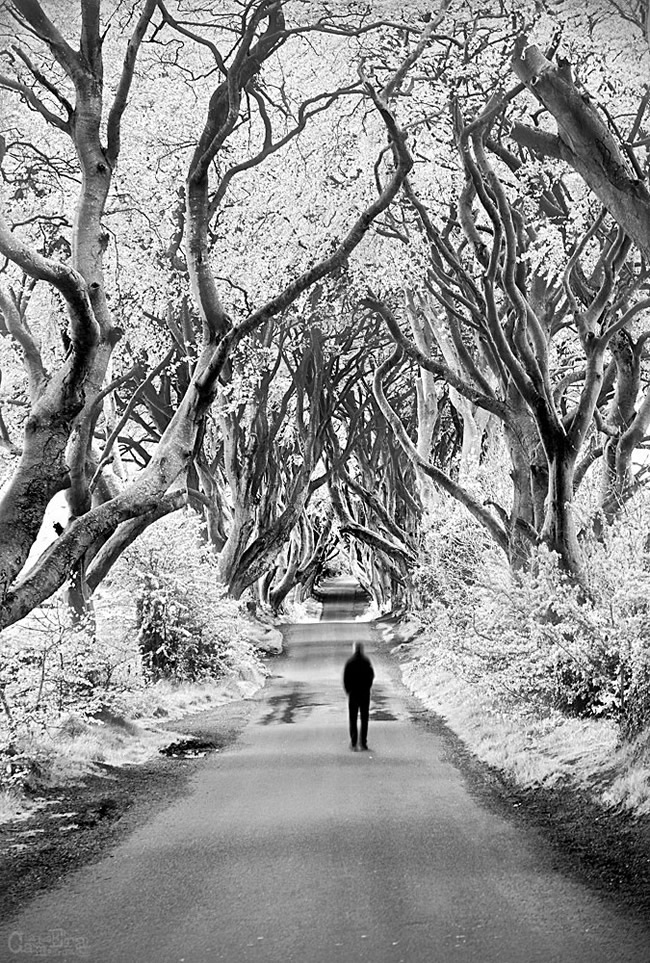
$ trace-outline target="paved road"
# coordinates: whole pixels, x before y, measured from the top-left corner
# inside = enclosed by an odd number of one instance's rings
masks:
[[[467,791],[457,770],[445,758],[441,740],[412,717],[413,701],[400,684],[396,667],[372,648],[376,630],[371,625],[328,621],[289,628],[287,655],[273,663],[276,674],[265,689],[240,740],[224,753],[207,758],[193,780],[191,791],[129,837],[100,862],[76,872],[58,889],[35,899],[1,936],[0,960],[87,959],[99,963],[395,963],[649,963],[650,934],[552,868],[552,858],[518,828],[482,807]],[[369,736],[370,753],[352,753],[348,748],[340,674],[354,639],[365,642],[377,674]],[[56,956],[54,948],[61,935],[81,943]]]

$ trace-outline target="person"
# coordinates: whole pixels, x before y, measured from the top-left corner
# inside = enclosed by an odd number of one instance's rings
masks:
[[[349,730],[352,750],[356,750],[358,737],[357,720],[359,713],[361,718],[360,737],[360,750],[368,750],[367,739],[369,712],[370,692],[374,678],[374,671],[370,660],[365,656],[362,643],[356,641],[352,657],[346,662],[343,675],[343,684],[348,697],[349,719]]]

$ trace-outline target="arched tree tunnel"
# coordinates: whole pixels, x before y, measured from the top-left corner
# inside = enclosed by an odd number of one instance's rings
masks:
[[[558,556],[563,572],[588,595],[584,535],[614,525],[647,478],[642,450],[650,418],[644,350],[650,201],[644,180],[647,98],[623,84],[617,105],[630,129],[622,140],[608,110],[584,101],[565,56],[555,59],[565,22],[560,11],[543,23],[487,8],[469,31],[462,6],[444,1],[427,19],[408,6],[393,19],[326,7],[318,14],[274,0],[255,1],[243,21],[227,10],[218,25],[203,6],[190,21],[174,5],[142,0],[127,11],[111,0],[83,2],[73,16],[35,0],[10,0],[1,8],[16,42],[5,50],[0,95],[9,123],[0,143],[5,198],[0,222],[2,367],[8,392],[0,412],[0,438],[6,456],[0,500],[0,628],[19,621],[62,589],[79,616],[127,547],[157,520],[180,508],[200,514],[224,585],[236,600],[248,592],[278,612],[290,596],[308,594],[334,561],[352,571],[383,611],[412,603],[427,532],[456,512],[517,571],[525,571],[541,545]],[[642,31],[624,48],[630,78],[648,52]],[[52,526],[47,506],[63,492],[68,508]],[[575,507],[585,490],[596,491],[580,528]],[[557,130],[537,136],[537,108]],[[505,33],[498,57],[491,48],[495,22]],[[575,69],[594,76],[589,58]],[[151,165],[142,173],[143,144]]]

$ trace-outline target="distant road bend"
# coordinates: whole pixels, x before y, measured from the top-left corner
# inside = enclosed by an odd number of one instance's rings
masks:
[[[286,654],[272,663],[274,674],[256,700],[249,723],[230,749],[202,760],[185,797],[175,801],[113,849],[107,857],[70,875],[55,889],[36,898],[1,930],[0,961],[32,959],[16,947],[46,944],[55,930],[78,942],[62,960],[103,963],[401,963],[649,963],[650,931],[555,869],[553,856],[539,839],[485,808],[469,793],[458,770],[446,759],[443,739],[419,722],[416,703],[400,682],[398,669],[381,651],[375,626],[351,621],[353,589],[331,593],[322,622],[288,627]],[[362,641],[376,669],[367,753],[349,751],[341,673],[354,641]]]

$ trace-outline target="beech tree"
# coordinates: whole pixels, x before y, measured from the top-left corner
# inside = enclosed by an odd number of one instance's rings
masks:
[[[252,385],[252,396],[246,403],[229,403],[220,420],[224,446],[225,472],[232,498],[232,513],[228,536],[220,555],[221,576],[235,598],[267,572],[299,523],[313,492],[312,480],[322,449],[324,428],[329,415],[323,375],[324,362],[322,333],[313,325],[294,347],[281,341],[276,361],[270,369],[262,370]],[[274,405],[269,397],[271,387],[282,361],[286,373],[283,389]],[[266,346],[270,342],[271,332],[267,331]]]
[[[635,140],[643,149],[647,136],[646,128],[647,94],[642,97],[627,136],[623,137],[609,113],[591,99],[573,76],[571,67],[565,60],[555,65],[533,44],[528,45],[523,37],[517,44],[513,61],[513,70],[557,124],[557,133],[537,130],[521,122],[514,124],[511,134],[515,141],[540,156],[560,159],[580,175],[624,233],[636,244],[644,259],[638,269],[640,285],[644,283],[650,240],[648,215],[650,198],[646,185],[647,159],[640,159],[635,148]],[[632,465],[633,452],[643,443],[650,423],[650,405],[647,388],[642,394],[641,359],[647,337],[645,330],[635,333],[632,323],[635,314],[646,311],[650,304],[647,299],[640,299],[635,311],[625,318],[609,345],[616,373],[616,384],[609,408],[599,427],[604,436],[603,449],[604,455],[601,509],[608,522],[618,514],[623,503],[637,490],[645,471],[634,472]],[[638,5],[628,12],[635,23],[643,12],[644,24],[647,13]]]
[[[416,487],[413,467],[398,446],[393,445],[390,428],[372,393],[371,378],[373,362],[386,339],[377,325],[366,323],[352,377],[330,424],[325,443],[325,459],[328,470],[328,490],[340,537],[347,544],[351,567],[361,583],[380,606],[404,604],[411,594],[410,574],[417,556],[418,532],[423,509]],[[411,423],[416,400],[412,386],[400,375],[392,379],[389,389],[392,402]]]
[[[0,149],[5,194],[1,230],[0,330],[21,355],[26,373],[11,401],[26,402],[0,411],[0,441],[12,469],[1,493],[0,550],[4,620],[10,624],[68,581],[70,600],[80,608],[127,544],[160,515],[189,502],[204,513],[226,582],[237,596],[250,586],[277,605],[294,584],[306,583],[331,551],[333,532],[349,542],[367,583],[386,601],[407,590],[423,517],[441,507],[441,490],[462,502],[517,567],[540,539],[559,552],[568,571],[579,577],[581,560],[572,504],[574,492],[600,457],[602,518],[613,519],[644,478],[633,460],[650,422],[643,367],[647,233],[644,225],[645,97],[621,137],[616,117],[586,93],[551,39],[552,21],[538,5],[498,5],[479,11],[445,1],[434,14],[333,8],[289,0],[257,0],[243,11],[142,0],[128,9],[121,3],[6,0],[2,8],[7,35],[0,86],[8,120]],[[384,321],[400,350],[380,359],[373,324],[364,319],[359,345],[349,347],[349,377],[336,370],[327,331],[307,295],[319,281],[334,277],[345,291],[338,304],[357,302]],[[502,427],[511,464],[512,504],[487,496],[476,482],[485,445]],[[261,345],[270,354],[245,405],[214,407]],[[33,552],[51,497],[65,491],[70,519],[37,561]],[[300,189],[310,195],[292,223],[287,158],[304,162]],[[549,39],[545,47],[520,39],[511,62],[515,34],[538,26]],[[328,489],[333,509],[316,523],[309,504]],[[576,174],[592,193],[575,212]],[[172,125],[158,102],[164,88],[176,113]],[[557,259],[544,263],[548,232],[555,232]],[[363,263],[353,254],[370,233],[373,240]],[[552,165],[536,169],[530,158],[544,155]],[[372,392],[368,360],[379,366]],[[4,385],[17,377],[9,361]]]
[[[319,31],[347,37],[368,33],[374,24],[319,9],[306,12],[297,4],[296,16],[278,0],[261,0],[241,12],[226,12],[216,28],[206,13],[193,25],[161,0],[144,0],[136,6],[117,79],[109,88],[104,77],[107,43],[100,0],[81,3],[78,13],[78,37],[66,36],[60,9],[54,4],[52,18],[37,0],[10,0],[3,9],[18,25],[23,44],[9,55],[11,73],[3,74],[0,83],[72,144],[79,182],[69,258],[43,253],[33,239],[11,224],[9,212],[0,218],[0,250],[10,266],[1,305],[4,326],[22,350],[29,376],[32,406],[26,420],[20,461],[2,493],[0,516],[1,625],[15,622],[59,588],[76,569],[83,584],[84,556],[99,549],[108,558],[134,519],[154,518],[184,498],[185,477],[230,352],[247,336],[295,303],[310,286],[341,267],[397,193],[413,163],[389,103],[445,13],[432,17],[390,80],[381,90],[358,78],[351,86],[356,95],[366,98],[380,118],[392,146],[381,162],[385,172],[382,189],[356,216],[352,214],[348,230],[321,256],[277,292],[233,322],[220,295],[211,256],[210,225],[237,170],[226,161],[229,142],[253,115],[262,122],[263,144],[238,166],[254,167],[301,133],[315,109],[343,92],[321,91],[298,111],[298,121],[283,135],[274,135],[268,103],[255,90],[264,65],[304,34]],[[201,324],[201,337],[187,388],[147,465],[110,499],[94,505],[88,485],[97,464],[92,452],[92,431],[112,352],[122,333],[109,308],[105,271],[108,240],[103,218],[122,147],[124,119],[143,43],[172,35],[199,45],[211,64],[210,76],[216,76],[200,130],[188,132],[193,145],[186,172],[183,241],[192,300]],[[22,275],[49,286],[62,299],[68,317],[60,332],[67,352],[62,364],[50,372],[33,335],[19,286]],[[53,494],[67,488],[72,512],[68,526],[28,570],[22,572]],[[38,61],[26,47],[38,49]]]
[[[478,198],[492,225],[489,248],[479,231],[475,212],[467,205],[463,224],[482,270],[479,284],[467,272],[454,249],[435,231],[432,238],[438,259],[435,282],[442,309],[434,309],[425,301],[419,312],[429,331],[432,344],[451,337],[457,349],[454,368],[410,342],[385,303],[367,302],[385,318],[399,346],[398,353],[381,367],[376,382],[376,392],[402,443],[416,464],[463,504],[487,528],[515,565],[526,560],[526,545],[541,540],[559,554],[568,572],[580,578],[581,557],[572,505],[577,468],[599,407],[607,398],[605,383],[606,351],[612,339],[630,327],[636,315],[647,307],[647,300],[634,298],[641,275],[624,269],[631,245],[620,230],[611,229],[602,236],[601,256],[585,284],[579,257],[602,224],[601,217],[576,245],[563,274],[555,279],[529,271],[524,260],[530,241],[524,224],[487,156],[480,127],[474,132],[472,148],[465,151],[470,197]],[[495,515],[467,489],[421,458],[383,397],[380,379],[389,364],[398,361],[405,350],[421,367],[445,378],[463,398],[501,420],[512,458],[513,500],[511,511]],[[567,325],[576,325],[583,353],[583,369],[558,377],[551,367],[552,343]],[[619,402],[630,395],[630,378],[618,380],[611,408],[628,428],[632,420]],[[637,442],[645,422],[645,402],[634,424]],[[623,368],[623,349],[615,347],[616,368]],[[577,390],[577,397],[567,393],[570,386]]]
[[[559,137],[511,119],[524,85],[497,94],[472,118],[464,117],[457,99],[451,115],[465,184],[459,185],[447,213],[418,191],[415,173],[404,182],[405,205],[428,244],[427,282],[415,288],[398,309],[373,294],[366,299],[367,307],[385,319],[399,349],[379,367],[375,380],[375,393],[402,446],[417,467],[469,510],[504,550],[515,567],[525,563],[532,546],[541,540],[558,553],[570,575],[582,578],[582,559],[573,507],[574,492],[591,465],[605,451],[603,511],[611,519],[645,474],[632,479],[631,455],[647,430],[647,400],[638,400],[641,355],[647,335],[635,325],[649,306],[643,292],[647,272],[640,209],[628,232],[625,197],[646,189],[638,180],[642,165],[629,145],[623,145],[612,118],[577,92],[564,63],[549,76],[550,61],[537,48],[520,41],[514,69],[523,77],[522,58],[529,64],[528,82],[537,99],[558,118]],[[512,463],[513,505],[491,504],[461,477],[441,470],[414,441],[383,393],[383,378],[399,363],[404,353],[463,400],[465,431],[476,445],[474,412],[481,411],[502,425]],[[605,200],[615,223],[592,209],[592,221],[576,232],[569,200],[573,192],[559,170],[538,171],[530,182],[525,166],[531,149],[568,162],[598,198]],[[556,254],[549,259],[536,253],[545,249],[549,226],[555,235]],[[634,121],[631,140],[638,134],[648,103],[644,98]],[[570,344],[571,367],[558,365],[558,346],[565,359]],[[605,444],[593,443],[597,428],[606,436]]]

